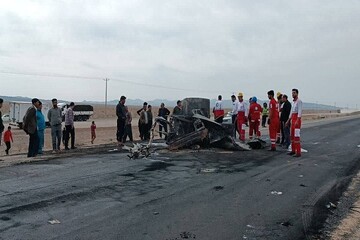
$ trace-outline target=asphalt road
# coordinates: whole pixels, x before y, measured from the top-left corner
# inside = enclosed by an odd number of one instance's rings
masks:
[[[162,240],[189,239],[207,240],[240,239],[305,239],[318,230],[329,211],[325,206],[329,201],[336,202],[353,173],[359,171],[360,145],[359,117],[341,121],[313,124],[302,130],[303,148],[309,151],[300,158],[287,157],[285,150],[274,152],[259,150],[247,152],[232,152],[215,149],[195,151],[187,150],[170,153],[164,150],[160,150],[153,154],[151,159],[129,160],[125,153],[110,152],[110,153],[45,161],[8,167],[0,169],[0,239],[134,239],[145,240],[149,239]],[[55,225],[48,222],[55,221]]]

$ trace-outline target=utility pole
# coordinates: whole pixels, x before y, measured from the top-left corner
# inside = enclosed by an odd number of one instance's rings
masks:
[[[105,79],[104,80],[106,84],[104,85],[106,85],[105,88],[105,116],[107,116],[107,97],[108,85],[108,81],[111,80],[107,78]]]

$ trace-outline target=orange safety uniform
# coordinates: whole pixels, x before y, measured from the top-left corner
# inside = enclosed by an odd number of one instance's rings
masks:
[[[262,113],[262,109],[261,105],[255,102],[250,105],[249,112],[249,117],[248,115],[249,121],[249,138],[252,139],[253,137],[254,131],[256,135],[256,136],[260,138],[261,134],[259,130],[261,114]]]
[[[279,114],[277,101],[273,98],[270,100],[269,107],[269,112],[270,110],[269,119],[270,122],[269,127],[269,132],[271,143],[271,149],[276,149],[277,132],[278,132],[280,120],[279,119]]]
[[[292,153],[294,153],[298,156],[301,156],[301,151],[300,132],[301,126],[302,106],[302,102],[301,100],[297,98],[298,99],[294,99],[292,106],[291,119],[291,133],[290,131],[291,139]]]
[[[237,118],[237,129],[240,136],[240,138],[239,136],[240,141],[245,141],[245,124],[247,121],[247,109],[246,105],[244,101],[237,103],[237,111],[238,109]]]

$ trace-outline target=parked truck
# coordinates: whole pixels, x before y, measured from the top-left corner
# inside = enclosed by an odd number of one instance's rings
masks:
[[[93,114],[93,106],[89,105],[84,105],[78,104],[80,105],[75,105],[73,109],[74,113],[74,121],[87,121]],[[64,103],[59,103],[58,106],[62,111],[62,116],[64,122],[65,120],[65,114],[69,106],[68,104]]]
[[[10,107],[10,111],[9,116],[10,120],[9,124],[15,126],[19,126],[17,127],[22,128],[23,124],[23,119],[28,109],[28,108],[32,106],[32,103],[30,102],[25,102],[15,101],[11,101],[13,102],[9,102]],[[45,118],[46,124],[49,125],[49,121],[47,117],[47,116],[49,109],[49,105],[45,103],[43,103],[42,106],[42,113],[44,114]]]

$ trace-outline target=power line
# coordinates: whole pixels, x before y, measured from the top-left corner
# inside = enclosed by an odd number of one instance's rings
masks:
[[[161,85],[145,83],[116,78],[112,78],[111,77],[112,81],[121,82],[134,85],[150,87],[163,89],[181,91],[190,91],[194,92],[211,93],[219,93],[219,91],[215,91],[198,89],[181,88],[175,87],[170,87]],[[96,80],[101,79],[101,77],[94,77],[75,75],[69,75],[53,73],[28,73],[20,72],[4,71],[0,71],[0,73],[4,74],[21,75],[29,76],[46,77],[67,78],[87,79]],[[224,92],[228,92],[226,91],[221,91]]]
[[[108,85],[108,81],[109,81],[111,80],[107,78],[105,79],[104,80],[106,84],[105,87],[105,116],[107,116],[107,95]]]

